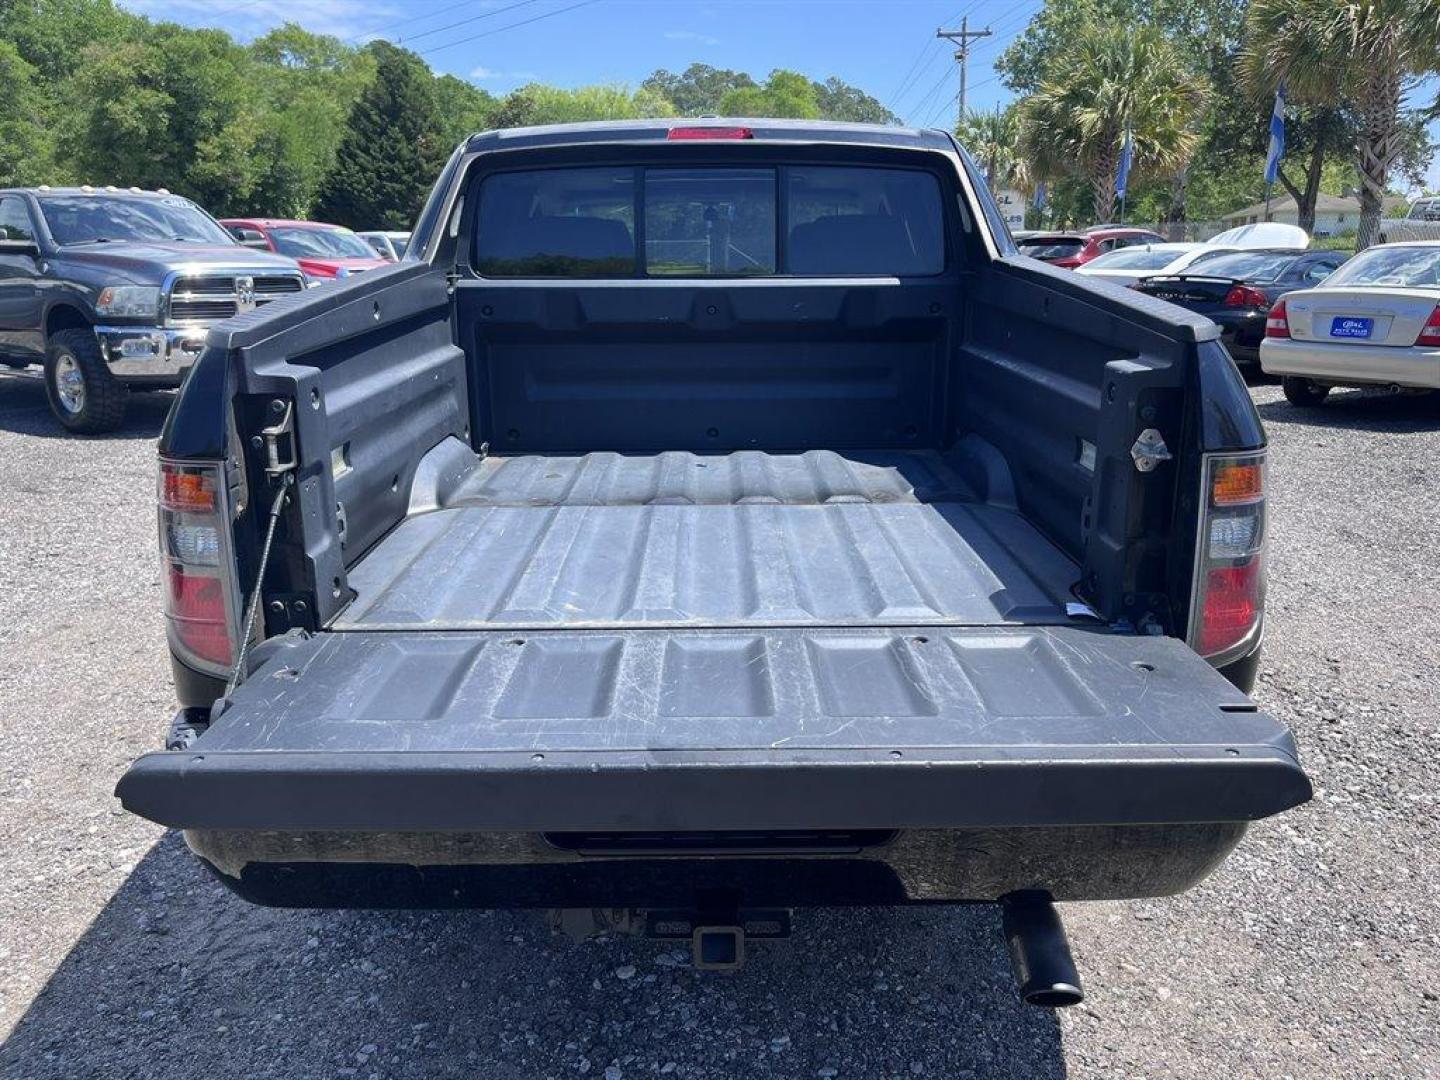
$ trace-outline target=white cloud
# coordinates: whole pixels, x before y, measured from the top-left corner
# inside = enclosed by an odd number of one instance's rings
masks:
[[[695,42],[710,46],[720,44],[720,39],[713,36],[690,30],[674,30],[665,32],[663,35],[667,40]]]
[[[257,0],[230,7],[217,7],[216,0],[121,0],[121,6],[154,19],[180,21],[190,25],[219,26],[243,40],[259,36],[286,22],[295,22],[311,32],[331,35],[357,43],[376,37],[376,32],[406,18],[408,8],[402,3],[388,0],[307,0],[302,5],[290,0]]]
[[[468,73],[471,80],[482,81],[502,80],[511,81],[529,81],[539,78],[537,73],[530,71],[507,71],[497,70],[478,65]]]

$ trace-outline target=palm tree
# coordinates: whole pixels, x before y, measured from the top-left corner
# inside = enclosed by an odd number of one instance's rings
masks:
[[[1019,104],[1020,144],[1033,174],[1047,176],[1082,174],[1092,189],[1094,218],[1103,222],[1113,217],[1116,171],[1127,130],[1134,135],[1133,170],[1174,171],[1186,166],[1200,140],[1195,126],[1208,93],[1204,80],[1187,68],[1182,52],[1155,28],[1130,29],[1099,23],[1084,26],[1064,50],[1053,58],[1037,91]]]
[[[1028,165],[1019,148],[1019,114],[1014,104],[1003,107],[997,105],[994,111],[969,111],[956,130],[956,138],[984,170],[986,179],[993,192],[1010,186],[1028,194],[1031,188]]]
[[[1432,0],[1253,0],[1247,19],[1247,43],[1241,61],[1252,84],[1267,93],[1285,81],[1291,99],[1319,105],[1353,105],[1361,119],[1357,148],[1361,210],[1357,247],[1362,250],[1377,240],[1389,170],[1404,146],[1401,105],[1408,81],[1440,69],[1440,4]]]

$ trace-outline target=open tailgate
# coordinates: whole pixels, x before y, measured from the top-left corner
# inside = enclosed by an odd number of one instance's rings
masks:
[[[126,773],[116,790],[126,808],[161,824],[186,828],[373,830],[789,829],[1023,826],[1247,821],[1280,812],[1311,796],[1288,732],[1176,639],[1123,636],[1084,627],[925,628],[327,633],[277,646],[190,750],[147,754]]]

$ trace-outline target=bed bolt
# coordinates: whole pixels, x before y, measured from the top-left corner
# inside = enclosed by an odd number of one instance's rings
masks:
[[[269,607],[270,611],[275,614],[282,614],[286,608],[283,602],[278,600],[270,602]]]
[[[270,406],[271,411],[277,414],[283,413],[285,406],[285,402],[281,399],[272,399]]]

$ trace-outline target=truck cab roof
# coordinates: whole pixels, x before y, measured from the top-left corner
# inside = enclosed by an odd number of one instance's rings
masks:
[[[91,185],[61,186],[40,185],[22,187],[0,188],[0,195],[15,194],[24,194],[39,197],[52,195],[75,196],[89,195],[111,197],[159,198],[184,198],[164,189],[149,190],[136,187],[118,187],[113,185],[101,187]]]
[[[475,134],[467,142],[468,149],[475,151],[498,148],[596,143],[663,141],[673,139],[739,140],[871,145],[928,150],[951,150],[951,139],[943,130],[831,121],[733,117],[705,117],[696,119],[670,118],[584,122],[489,130]]]

